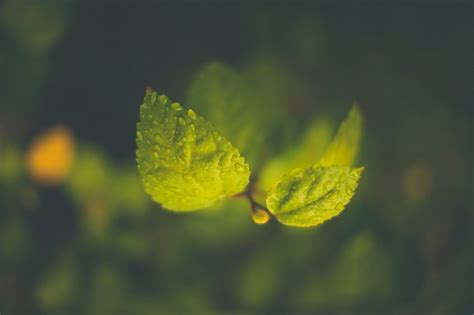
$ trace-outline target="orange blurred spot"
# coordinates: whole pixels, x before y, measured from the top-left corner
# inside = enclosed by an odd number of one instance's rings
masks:
[[[74,155],[74,140],[72,132],[68,127],[62,125],[58,125],[37,136],[29,146],[26,156],[26,165],[28,173],[33,180],[45,184],[52,185],[61,183],[66,177],[70,171]]]
[[[268,222],[270,218],[268,213],[265,211],[261,209],[257,209],[256,211],[252,212],[252,217],[253,221],[257,224],[264,224]]]

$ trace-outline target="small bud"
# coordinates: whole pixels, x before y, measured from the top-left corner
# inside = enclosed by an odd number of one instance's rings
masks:
[[[257,224],[264,224],[268,222],[270,218],[269,214],[264,210],[260,209],[256,209],[258,210],[252,212],[252,217],[253,221]]]

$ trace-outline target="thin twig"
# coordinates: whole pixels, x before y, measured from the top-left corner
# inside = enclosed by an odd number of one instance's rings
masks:
[[[255,187],[255,178],[251,178],[246,190],[230,197],[232,198],[239,199],[244,198],[248,200],[249,201],[252,212],[254,213],[259,210],[262,210],[266,212],[270,217],[274,217],[274,216],[268,209],[268,208],[256,201],[254,197],[253,198],[254,193],[259,194],[263,194],[263,192]]]

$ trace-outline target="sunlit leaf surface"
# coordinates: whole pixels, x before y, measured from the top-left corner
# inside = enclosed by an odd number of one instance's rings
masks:
[[[350,200],[354,194],[363,168],[352,169],[348,167],[335,166],[331,167],[324,167],[317,165],[306,169],[297,169],[284,176],[270,191],[267,197],[267,206],[280,222],[288,225],[305,227],[306,226],[316,226],[333,217],[339,214]]]
[[[138,167],[147,191],[155,201],[159,202],[167,209],[179,211],[194,210],[209,206],[220,198],[238,193],[244,189],[248,183],[250,173],[248,165],[238,151],[227,139],[222,136],[205,120],[190,109],[184,109],[180,104],[171,102],[167,97],[148,90],[140,110],[141,121],[137,125],[137,157]]]
[[[324,166],[337,165],[351,165],[353,162],[358,152],[362,130],[362,117],[357,106],[353,106],[348,115],[340,126],[335,137],[322,157],[319,163]]]

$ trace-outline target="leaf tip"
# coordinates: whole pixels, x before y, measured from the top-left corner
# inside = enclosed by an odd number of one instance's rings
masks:
[[[351,117],[353,119],[362,120],[362,114],[361,112],[359,103],[356,101],[354,101],[349,112],[348,118],[349,117]]]
[[[352,173],[360,177],[363,172],[365,169],[365,167],[361,167],[357,168],[354,168],[352,171]]]

